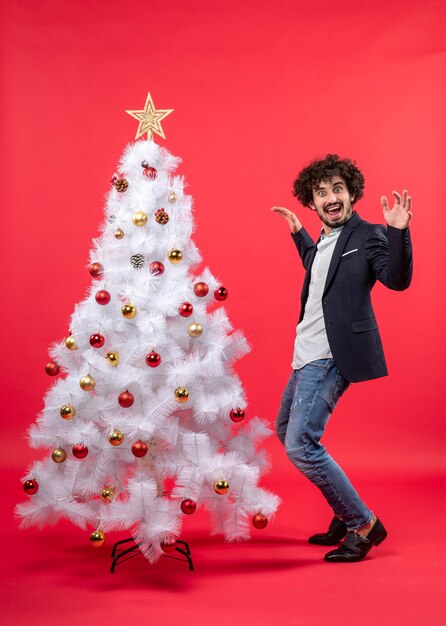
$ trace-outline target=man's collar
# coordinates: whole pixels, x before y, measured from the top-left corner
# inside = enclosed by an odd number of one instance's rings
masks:
[[[347,227],[352,228],[356,226],[361,220],[360,216],[359,215],[356,211],[353,211],[351,216],[345,225]]]
[[[361,219],[357,212],[356,211],[352,211],[352,213],[350,217],[346,223],[342,226],[331,231],[330,236],[334,231],[338,231],[340,232],[345,227],[352,228],[356,226],[361,220]],[[322,227],[321,234],[321,239],[322,239],[326,237],[324,229]]]
[[[331,232],[327,235],[324,230],[324,228],[321,229],[320,239],[323,240],[326,238],[339,236],[344,227],[344,225],[340,226],[341,227],[331,229]]]

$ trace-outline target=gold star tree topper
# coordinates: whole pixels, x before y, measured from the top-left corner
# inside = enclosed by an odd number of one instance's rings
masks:
[[[139,121],[139,124],[135,139],[137,139],[142,136],[147,132],[149,140],[153,140],[153,132],[165,139],[165,135],[160,122],[163,119],[173,111],[173,109],[156,109],[153,102],[150,92],[149,91],[146,101],[145,106],[143,110],[126,110],[127,113]]]

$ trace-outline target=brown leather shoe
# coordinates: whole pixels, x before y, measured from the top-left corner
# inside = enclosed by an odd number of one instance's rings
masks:
[[[347,534],[347,527],[345,523],[337,517],[335,516],[332,520],[328,529],[327,533],[321,533],[315,534],[309,537],[308,542],[312,544],[325,545],[329,546],[331,545],[335,545],[340,542],[343,537]]]

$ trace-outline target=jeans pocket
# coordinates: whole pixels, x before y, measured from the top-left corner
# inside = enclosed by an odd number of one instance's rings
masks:
[[[323,389],[327,376],[327,364],[321,361],[319,363],[311,362],[299,370],[299,374],[292,403],[291,410],[299,412],[307,411],[314,403],[317,396],[321,394],[321,389]]]
[[[341,372],[337,371],[333,386],[331,388],[331,392],[326,400],[331,412],[333,411],[336,406],[339,399],[346,390],[350,384],[340,373]]]
[[[333,358],[321,358],[323,359],[319,359],[312,361],[304,367],[310,367],[308,366],[315,367],[321,369],[327,370],[328,369],[334,364],[334,362]]]

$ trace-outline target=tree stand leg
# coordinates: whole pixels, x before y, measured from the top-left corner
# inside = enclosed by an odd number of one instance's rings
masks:
[[[129,542],[135,542],[134,538],[128,538],[117,542],[113,545],[111,556],[113,560],[110,573],[114,573],[118,562],[122,563],[140,554],[139,544],[135,543],[131,547],[124,549],[120,547],[120,546]],[[186,542],[177,539],[177,547],[174,549],[186,558],[180,558],[167,554],[161,555],[164,557],[182,561],[188,561],[190,572],[194,569],[189,546]],[[184,547],[178,547],[179,544]]]

